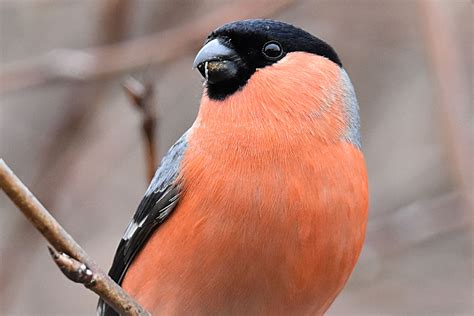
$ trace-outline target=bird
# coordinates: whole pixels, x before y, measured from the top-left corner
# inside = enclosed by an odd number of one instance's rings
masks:
[[[153,315],[321,315],[325,313],[347,282],[356,264],[364,242],[368,211],[368,178],[361,146],[359,108],[352,83],[335,50],[326,42],[291,24],[271,19],[255,19],[231,22],[212,31],[195,57],[193,67],[203,76],[203,92],[197,117],[192,125],[166,153],[118,246],[109,275]],[[118,315],[105,302],[99,301],[97,315]]]

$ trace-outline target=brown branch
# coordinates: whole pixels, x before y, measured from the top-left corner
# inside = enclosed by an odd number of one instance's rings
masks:
[[[2,159],[0,159],[0,187],[23,213],[26,217],[57,251],[68,254],[68,256],[74,259],[68,261],[65,256],[58,254],[55,260],[59,265],[62,271],[72,272],[67,276],[77,275],[79,281],[81,275],[85,285],[97,294],[120,314],[133,316],[142,315],[150,315],[137,303],[117,284],[106,274],[97,265],[77,243],[52,216],[12,171]],[[91,275],[90,279],[86,277],[87,275]],[[53,252],[53,256],[56,256],[56,252]],[[77,271],[82,269],[82,273]]]
[[[84,50],[57,50],[36,59],[3,67],[4,71],[0,76],[0,93],[18,90],[58,80],[85,81],[107,77],[152,65],[159,65],[184,56],[199,45],[211,30],[225,23],[235,20],[270,16],[292,4],[295,0],[242,0],[220,7],[204,16],[199,16],[187,23],[182,24],[174,28],[125,42]]]
[[[157,145],[155,133],[157,126],[157,116],[155,108],[155,93],[152,78],[147,78],[144,83],[132,77],[128,77],[123,84],[124,91],[130,99],[133,105],[138,108],[142,115],[142,130],[145,142],[145,158],[147,162],[147,174],[148,182],[151,181],[154,175],[157,164],[157,156],[156,151]]]

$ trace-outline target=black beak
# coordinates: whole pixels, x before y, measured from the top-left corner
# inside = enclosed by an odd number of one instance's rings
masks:
[[[236,62],[239,58],[235,50],[224,45],[217,38],[208,42],[197,54],[193,64],[193,68],[197,68],[208,83],[212,84],[234,78],[238,72],[238,67]]]

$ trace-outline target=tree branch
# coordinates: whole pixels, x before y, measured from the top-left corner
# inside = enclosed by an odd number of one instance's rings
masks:
[[[139,316],[150,315],[145,310],[105,273],[100,268],[52,216],[28,189],[18,178],[2,159],[0,159],[0,187],[23,213],[26,217],[58,252],[52,251],[53,258],[60,268],[70,279],[79,281],[97,294],[120,314],[130,316]],[[68,254],[67,258],[64,254]]]

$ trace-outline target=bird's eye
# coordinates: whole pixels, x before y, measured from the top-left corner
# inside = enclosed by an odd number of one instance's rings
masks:
[[[276,60],[280,58],[283,54],[283,50],[279,42],[273,41],[269,41],[271,42],[268,42],[263,46],[262,51],[263,55],[269,60]]]

